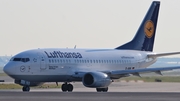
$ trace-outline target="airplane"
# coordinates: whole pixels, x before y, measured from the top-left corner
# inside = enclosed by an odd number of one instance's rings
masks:
[[[123,77],[127,77],[133,75],[140,76],[140,73],[154,72],[161,75],[161,71],[165,71],[175,69],[180,69],[180,66],[170,67],[146,68],[156,62],[158,57],[166,56],[171,55],[180,54],[180,52],[157,53],[153,52],[154,41],[155,37],[157,23],[160,4],[160,1],[153,1],[139,28],[137,32],[132,40],[124,44],[113,49],[80,49],[74,48],[76,49],[70,48],[66,49],[62,48],[47,48],[27,50],[19,53],[12,57],[9,62],[5,65],[3,69],[6,74],[13,78],[15,83],[23,86],[22,91],[30,91],[30,87],[40,85],[46,82],[54,82],[58,85],[58,82],[63,82],[61,88],[63,92],[72,92],[74,87],[70,82],[82,82],[85,87],[95,88],[99,92],[108,92],[108,87],[115,79],[119,79]]]

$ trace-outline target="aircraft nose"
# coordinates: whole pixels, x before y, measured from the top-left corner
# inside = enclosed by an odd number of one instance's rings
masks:
[[[4,66],[3,70],[6,74],[11,75],[13,73],[12,66],[12,65],[8,63]]]

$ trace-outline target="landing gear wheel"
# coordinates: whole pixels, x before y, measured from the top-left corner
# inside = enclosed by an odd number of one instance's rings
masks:
[[[68,90],[68,92],[72,92],[73,90],[73,85],[72,84],[68,84],[67,86]]]
[[[67,90],[67,84],[62,84],[62,87],[61,88],[63,92],[66,92]]]
[[[108,86],[107,88],[103,88],[103,92],[107,92],[108,90]]]
[[[63,86],[61,88],[63,92],[67,92],[65,91],[72,92],[73,90],[73,86],[74,85],[65,83],[61,85]]]
[[[96,88],[97,92],[101,92],[101,88]]]
[[[24,91],[29,92],[30,91],[30,87],[28,86],[24,86],[22,89],[23,92],[26,92]]]
[[[97,92],[107,92],[108,91],[108,87],[104,88],[96,88]]]

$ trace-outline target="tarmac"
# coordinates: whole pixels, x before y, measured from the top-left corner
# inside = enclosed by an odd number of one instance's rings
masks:
[[[22,92],[21,89],[13,89],[9,90],[6,89],[0,90],[0,101],[179,101],[180,97],[180,83],[152,83],[134,82],[113,82],[109,88],[108,92],[98,92],[93,88],[87,88],[82,85],[82,83],[71,83],[75,86],[73,92],[62,92],[60,88],[55,88],[51,89],[47,88],[39,89],[33,89],[32,88],[30,92]]]
[[[74,88],[73,92],[62,92],[60,88],[54,88],[52,89],[48,88],[38,89],[32,88],[30,92],[24,92],[23,93],[21,89],[1,89],[0,92],[0,101],[179,101],[180,97],[180,83],[170,83],[158,82],[148,83],[141,81],[133,81],[125,82],[127,81],[123,81],[119,82],[113,82],[109,87],[109,88],[108,92],[96,92],[95,88],[90,88],[84,87],[82,83],[77,83],[79,82],[72,83],[74,87]],[[5,76],[5,81],[9,81],[4,83],[13,83],[11,79],[7,79]]]
[[[180,93],[166,93],[148,92],[111,92],[103,93],[105,92],[100,93],[94,92],[65,92],[67,93],[59,92],[1,92],[0,95],[0,101],[179,101],[180,97],[179,95]]]

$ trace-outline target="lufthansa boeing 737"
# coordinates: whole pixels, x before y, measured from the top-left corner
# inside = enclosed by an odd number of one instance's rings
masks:
[[[70,82],[82,82],[84,86],[92,88],[96,88],[97,92],[108,92],[108,87],[113,81],[113,80],[128,76],[133,75],[139,76],[139,73],[153,72],[161,74],[161,71],[165,71],[175,69],[180,69],[180,66],[174,67],[150,68],[146,68],[157,61],[157,57],[180,54],[180,52],[158,53],[152,52],[153,50],[156,29],[158,18],[160,3],[159,1],[153,1],[138,30],[136,34],[133,39],[129,42],[123,45],[117,47],[113,49],[68,49],[56,48],[36,49],[24,51],[12,57],[8,63],[4,67],[4,72],[15,80],[15,83],[23,86],[22,91],[30,91],[30,87],[39,85],[46,82],[56,82],[58,85],[58,82],[63,82],[61,88],[64,92],[68,91],[69,92],[73,91],[73,86]]]

